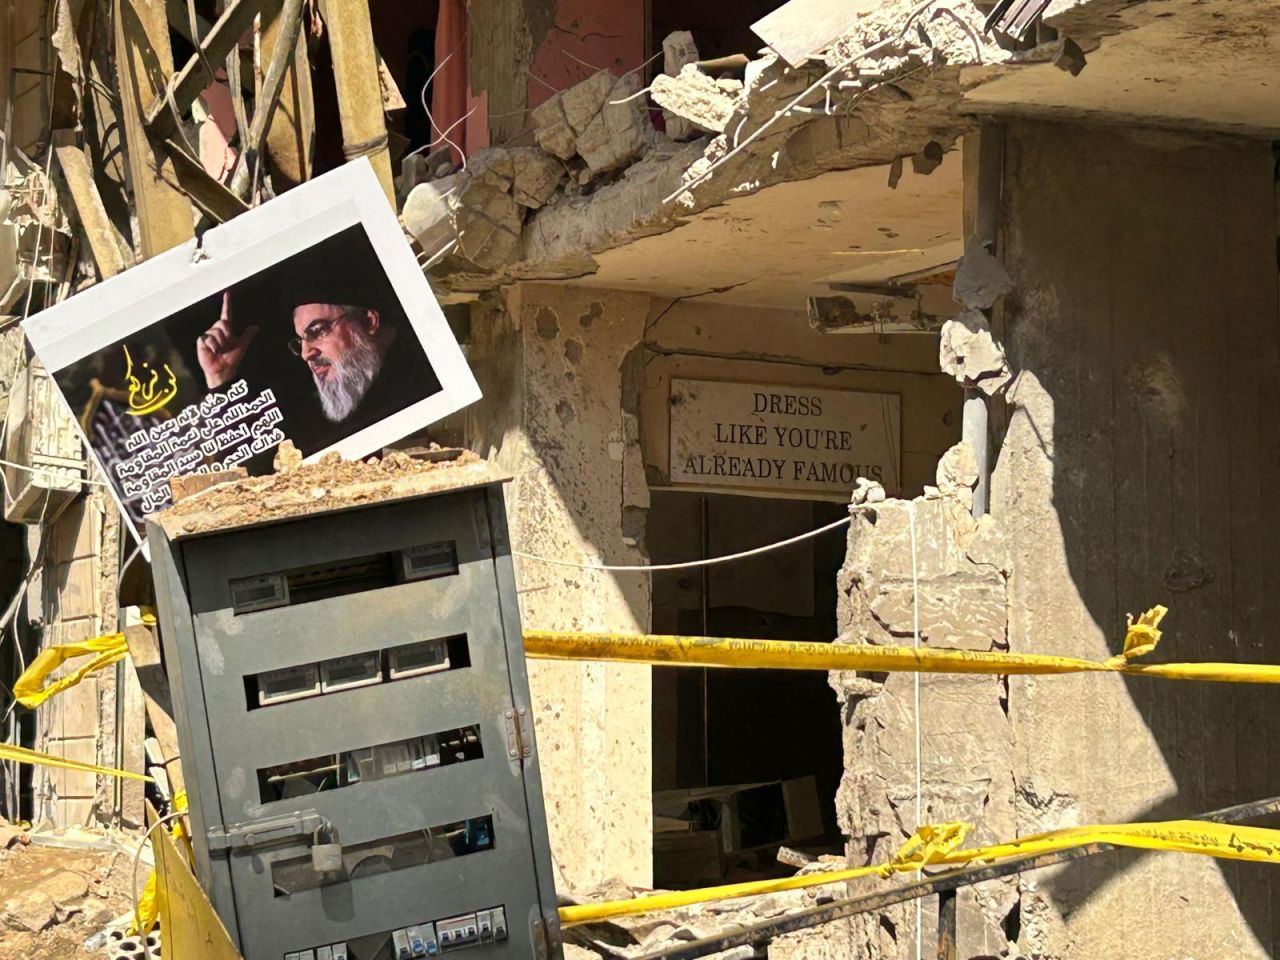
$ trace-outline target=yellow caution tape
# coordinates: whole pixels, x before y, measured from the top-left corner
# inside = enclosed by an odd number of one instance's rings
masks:
[[[114,633],[75,643],[51,646],[43,650],[12,686],[16,701],[29,709],[34,709],[55,695],[79,683],[87,676],[122,659],[129,652],[124,633]],[[96,653],[94,659],[73,673],[58,680],[46,687],[43,682],[67,660]],[[156,622],[154,609],[145,606],[140,608],[142,623],[153,627]]]
[[[151,782],[152,778],[143,774],[107,767],[100,766],[40,752],[11,744],[0,744],[0,760],[5,760],[36,765],[41,765],[143,781]]]
[[[129,936],[147,935],[155,926],[160,914],[158,879],[157,871],[153,866],[138,902],[128,932]],[[188,847],[189,838],[181,817],[176,817],[169,825],[169,833],[181,847]],[[179,790],[173,797],[172,809],[174,813],[182,813],[188,809],[187,793]]]
[[[904,872],[914,872],[930,865],[956,865],[1035,856],[1099,842],[1124,847],[1204,855],[1225,859],[1280,863],[1280,830],[1192,820],[1074,827],[1035,835],[987,847],[958,849],[972,826],[957,822],[921,827],[888,863],[842,870],[649,895],[632,899],[563,907],[558,910],[561,923],[566,926],[687,906],[700,903],[788,891],[876,876],[885,877]]]
[[[50,646],[41,652],[14,684],[13,691],[17,702],[28,709],[34,709],[56,694],[79,683],[87,676],[122,659],[129,652],[123,633],[96,637],[82,642]],[[67,660],[94,654],[94,659],[72,673],[44,687],[45,680]]]
[[[1167,611],[1159,605],[1128,626],[1123,654],[1101,661],[1047,655],[916,647],[862,645],[728,638],[543,631],[524,632],[525,653],[532,658],[562,660],[600,660],[697,667],[983,674],[1057,674],[1104,672],[1169,679],[1272,684],[1280,683],[1280,665],[1221,663],[1141,664],[1132,660],[1155,649],[1162,634],[1157,626]]]

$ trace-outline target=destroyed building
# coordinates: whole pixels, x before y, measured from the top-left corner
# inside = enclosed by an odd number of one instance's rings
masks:
[[[485,397],[429,431],[428,439],[473,449],[505,470],[525,628],[934,646],[1103,658],[1120,652],[1127,614],[1165,603],[1170,658],[1277,663],[1266,574],[1275,566],[1280,349],[1279,39],[1273,0],[1104,0],[688,4],[547,0],[405,3],[307,5],[275,114],[261,132],[261,182],[247,182],[245,105],[266,83],[289,3],[112,4],[62,1],[0,12],[0,85],[6,104],[0,238],[1,378],[6,404],[0,679],[8,686],[39,648],[107,633],[138,611],[118,604],[119,570],[137,560],[45,374],[26,360],[21,319],[348,159],[369,157],[467,354]],[[1101,676],[1023,677],[703,670],[616,663],[531,661],[530,676],[558,886],[582,893],[605,883],[683,888],[776,874],[779,845],[880,863],[925,822],[968,820],[983,843],[1070,825],[1181,817],[1280,792],[1268,760],[1268,689]],[[958,900],[959,956],[1275,956],[1279,940],[1270,867],[1124,852],[968,888]],[[146,766],[143,694],[127,659],[30,712],[2,700],[6,742],[134,771]],[[9,815],[61,824],[142,824],[141,787],[89,774],[4,765]],[[935,949],[933,900],[828,924],[774,944],[773,956],[892,958]],[[652,572],[620,569],[733,555],[843,521],[856,487],[863,498],[848,527],[732,563]],[[217,53],[168,87],[145,64],[182,68],[200,45]]]

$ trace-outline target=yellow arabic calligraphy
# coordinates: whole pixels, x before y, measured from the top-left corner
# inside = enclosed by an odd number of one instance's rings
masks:
[[[145,362],[142,365],[144,372],[149,369],[151,374],[145,383],[134,374],[132,359],[126,344],[123,349],[127,361],[126,378],[128,385],[128,414],[136,416],[140,416],[152,413],[164,407],[178,392],[177,377],[168,364],[164,364],[164,369],[168,376],[168,387],[158,392],[157,387],[159,372]]]

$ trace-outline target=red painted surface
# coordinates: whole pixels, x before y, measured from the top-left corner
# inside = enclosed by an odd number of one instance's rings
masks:
[[[452,151],[455,160],[460,159],[459,152],[464,155],[474,151],[478,145],[469,142],[471,123],[462,119],[474,104],[469,94],[466,35],[468,24],[464,0],[441,0],[436,30],[435,45],[436,71],[431,90],[431,112],[436,128],[433,139],[452,144],[459,148]],[[473,117],[486,114],[484,110],[477,110]]]
[[[608,69],[617,76],[641,65],[645,59],[645,0],[557,0],[554,25],[535,52],[528,89],[531,109],[556,93],[588,77],[600,69]]]

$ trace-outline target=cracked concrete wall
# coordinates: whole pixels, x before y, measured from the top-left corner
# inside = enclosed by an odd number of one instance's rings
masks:
[[[914,510],[923,643],[1102,659],[1120,651],[1126,614],[1167,603],[1162,659],[1275,661],[1268,630],[1280,604],[1265,578],[1280,560],[1280,467],[1271,453],[1280,445],[1280,291],[1277,284],[1274,160],[1267,142],[1046,124],[1014,124],[1007,129],[1000,250],[1013,284],[995,324],[1015,377],[1007,395],[1007,428],[991,483],[991,515],[976,525],[967,517],[965,483],[940,474],[936,497],[883,503],[851,526],[849,561],[841,575],[841,626],[849,643],[911,642],[910,510]],[[1267,755],[1278,722],[1264,688],[1140,682],[1106,674],[1053,677],[921,677],[922,820],[967,819],[978,824],[977,842],[1080,824],[1175,818],[1276,794],[1280,781]],[[960,956],[1003,954],[1061,960],[1117,956],[1187,958],[1276,956],[1280,884],[1258,867],[1169,854],[1118,853],[975,888],[959,905]],[[864,861],[891,853],[915,824],[914,678],[837,675],[831,680],[844,702],[846,774],[839,805],[852,859]],[[914,953],[914,909],[902,908],[852,922],[845,947],[851,957],[904,958]],[[926,900],[923,940],[931,952],[936,905]]]
[[[640,454],[633,356],[648,310],[648,297],[546,285],[524,285],[478,308],[471,360],[486,396],[468,415],[468,444],[506,468],[515,477],[506,495],[515,550],[578,563],[638,564],[646,561],[642,540],[648,496]],[[652,882],[652,848],[650,668],[637,665],[530,661],[529,671],[552,846],[562,889],[584,889],[616,876],[641,886]],[[645,575],[592,572],[517,559],[517,575],[524,626],[547,629],[644,632],[649,626],[650,592]]]

